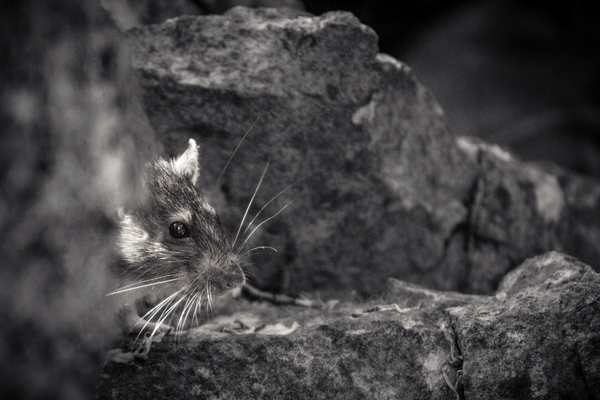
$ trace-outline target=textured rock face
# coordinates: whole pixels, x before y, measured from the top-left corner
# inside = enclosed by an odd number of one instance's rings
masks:
[[[448,310],[450,317],[454,321],[464,359],[463,382],[465,389],[465,398],[600,398],[600,336],[598,332],[600,321],[600,277],[590,267],[560,253],[550,253],[527,261],[503,280],[498,297],[503,300],[487,305],[472,304]]]
[[[329,13],[317,18],[294,10],[234,8],[223,16],[175,18],[164,23],[130,31],[128,37],[138,47],[134,65],[142,77],[145,109],[171,155],[180,151],[191,136],[203,145],[204,182],[233,235],[268,161],[270,165],[250,210],[253,214],[268,204],[257,221],[265,220],[293,201],[282,213],[258,230],[247,242],[251,246],[272,246],[278,250],[277,256],[254,254],[252,275],[259,286],[289,293],[319,290],[339,297],[353,289],[363,295],[375,295],[389,276],[437,288],[490,294],[504,274],[526,258],[551,249],[561,249],[570,229],[564,229],[568,203],[556,177],[532,166],[522,165],[503,149],[447,134],[441,108],[403,63],[378,53],[374,32],[347,13]],[[243,135],[257,121],[222,175],[220,175]],[[293,183],[291,188],[269,204],[272,198]]]
[[[451,385],[459,396],[466,399],[563,398],[600,399],[600,276],[588,266],[559,253],[549,253],[527,261],[502,282],[503,291],[492,297],[432,291],[391,278],[384,294],[379,300],[365,304],[343,303],[329,311],[239,303],[212,322],[212,328],[193,329],[174,346],[173,340],[155,345],[144,364],[110,364],[103,370],[111,377],[100,384],[98,398],[128,397],[133,387],[140,398],[243,398],[388,399],[392,398],[425,399],[455,398]],[[290,328],[295,321],[300,325],[293,333],[286,335],[236,334],[227,329],[235,319],[252,328],[279,322]],[[395,306],[372,308],[373,304],[385,304]]]

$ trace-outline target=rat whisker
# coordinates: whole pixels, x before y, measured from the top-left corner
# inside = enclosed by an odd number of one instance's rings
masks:
[[[197,302],[198,302],[201,297],[201,293],[197,292],[192,293],[194,294],[189,298],[189,304],[190,305],[186,304],[187,308],[187,313],[185,317],[186,321],[188,317],[188,315],[191,315],[190,328],[190,329],[194,326],[196,307]],[[186,308],[184,306],[184,312]]]
[[[199,292],[197,298],[195,302],[194,309],[192,316],[192,320],[191,325],[193,327],[195,323],[195,326],[199,326],[199,321],[197,316],[199,311],[199,308],[202,303],[202,297],[203,297],[201,292]]]
[[[159,313],[161,309],[170,303],[181,291],[181,289],[161,301],[156,306],[152,307],[149,311],[145,313],[143,317],[133,326],[129,332],[130,333],[136,325],[142,321],[145,321],[134,341],[134,345],[139,338],[139,337],[146,327],[150,324],[151,319]],[[158,326],[160,326],[159,322],[155,327],[151,335],[153,335]]]
[[[209,313],[213,308],[213,300],[212,291],[210,288],[210,281],[208,281],[206,285],[207,301],[207,313]]]
[[[163,309],[163,311],[159,320],[159,324],[163,322],[178,306],[186,297],[186,295],[182,295],[178,300],[170,305],[168,309],[167,310],[166,305]],[[178,294],[184,291],[185,287],[181,289],[177,292]],[[173,299],[171,299],[170,303],[171,303]]]
[[[270,164],[270,161],[267,161],[267,163],[263,171],[259,181],[255,190],[249,202],[242,219],[240,225],[236,234],[233,242],[232,247],[234,247],[241,230],[244,224],[246,218],[248,214],[250,208],[258,191]]]
[[[168,310],[163,310],[163,311],[157,322],[153,331],[152,332],[152,336],[153,336],[160,326],[166,319],[177,307],[184,299],[186,297],[182,297],[173,304],[171,306]]]
[[[255,232],[258,229],[264,224],[269,221],[275,217],[291,204],[293,203],[293,200],[292,200],[279,210],[279,211],[256,226],[246,238],[243,243],[242,246],[246,244],[250,238]]]
[[[194,322],[196,318],[196,313],[198,308],[198,304],[202,302],[202,293],[200,292],[196,292],[194,297],[193,300],[192,306],[190,308],[192,321],[191,319],[191,326],[189,327],[193,326]]]
[[[163,275],[150,278],[146,279],[139,280],[135,282],[122,286],[121,289],[126,288],[137,285],[143,283],[151,282],[172,277],[177,276],[177,274],[165,274],[167,275]]]
[[[234,253],[236,257],[240,258],[242,253],[246,251],[248,246],[241,245],[237,246],[237,249],[231,251],[235,252]]]
[[[175,326],[175,334],[182,330],[182,320],[183,314],[189,301],[189,294],[187,292],[182,295],[181,300],[186,300],[183,304],[183,308],[179,313],[179,317],[176,325]]]
[[[272,257],[273,253],[269,252],[255,252],[257,253],[253,253],[253,255],[271,255]]]
[[[250,228],[256,219],[259,215],[268,205],[285,192],[291,188],[295,185],[299,183],[303,180],[309,177],[310,176],[306,176],[291,184],[282,190],[277,194],[270,199],[256,214],[254,217],[247,226],[243,233],[241,234],[245,234]]]
[[[197,308],[197,314],[199,315],[202,309],[202,304],[206,305],[206,313],[207,317],[210,317],[209,310],[209,291],[208,284],[201,292],[201,296],[198,301]]]
[[[222,171],[217,180],[217,184],[218,184],[223,174],[228,166],[242,143],[246,137],[258,120],[259,120],[260,116],[258,116],[254,122],[246,132],[241,139],[233,152],[230,157]]]
[[[157,280],[166,279],[168,278],[177,276],[177,274],[166,274],[168,275],[164,275],[152,278],[140,280],[137,281],[120,287],[121,288],[115,289],[115,291],[120,290],[131,288],[144,283],[152,282],[156,282]]]
[[[249,271],[245,271],[246,276],[250,278],[257,278],[257,277],[256,273]],[[247,267],[256,270],[256,267],[252,264],[248,264]]]
[[[275,252],[279,252],[278,251],[276,248],[269,246],[256,246],[256,247],[249,249],[240,254],[239,255],[240,258],[247,256],[249,254],[254,251],[259,250],[271,250]]]
[[[181,289],[167,297],[161,301],[156,305],[146,312],[142,318],[140,318],[140,322],[145,320],[145,324],[142,327],[141,331],[149,324],[151,319],[164,307],[174,299],[181,291]],[[138,336],[139,338],[139,333]]]
[[[176,332],[178,331],[182,331],[186,321],[189,315],[193,305],[196,301],[197,297],[199,296],[198,293],[194,293],[190,296],[188,294],[187,299],[181,314],[180,316],[179,323],[178,321]]]
[[[109,296],[133,290],[135,290],[146,287],[151,286],[153,286],[170,282],[179,280],[182,278],[173,278],[175,279],[170,279],[162,281],[149,283],[147,284],[128,288],[126,287],[122,288],[107,294],[104,296]]]

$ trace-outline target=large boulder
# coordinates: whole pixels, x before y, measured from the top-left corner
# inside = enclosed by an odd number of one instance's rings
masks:
[[[234,236],[267,163],[269,168],[250,210],[253,215],[266,206],[256,221],[264,221],[288,206],[249,237],[245,235],[236,243],[277,248],[277,255],[252,254],[250,275],[257,286],[290,294],[319,290],[327,296],[342,297],[352,291],[364,296],[377,294],[388,276],[435,288],[476,293],[491,293],[504,275],[528,257],[553,249],[572,249],[574,228],[569,223],[569,200],[555,175],[535,166],[523,164],[502,148],[463,137],[450,136],[439,104],[417,80],[408,66],[377,51],[377,35],[347,12],[331,12],[318,17],[296,10],[252,9],[237,7],[220,16],[195,17],[185,16],[130,31],[127,35],[136,48],[134,64],[142,80],[144,105],[169,154],[179,153],[190,136],[202,144],[204,167],[203,183]],[[587,262],[598,267],[598,251],[587,251]],[[235,153],[241,138],[253,126]]]

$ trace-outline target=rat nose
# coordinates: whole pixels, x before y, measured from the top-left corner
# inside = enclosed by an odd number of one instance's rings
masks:
[[[243,285],[245,281],[245,276],[242,269],[236,265],[228,269],[213,269],[209,275],[210,288],[214,291],[220,293],[228,292]]]

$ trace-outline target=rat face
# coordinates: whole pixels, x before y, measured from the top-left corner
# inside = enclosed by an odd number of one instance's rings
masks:
[[[204,201],[200,193],[196,193],[192,190],[194,201],[187,200],[185,207],[178,206],[175,210],[167,208],[154,223],[158,233],[155,238],[160,242],[161,252],[157,254],[172,272],[180,275],[192,291],[205,291],[207,296],[222,294],[243,285],[244,277],[237,254],[232,250],[230,243],[222,228],[220,219],[213,208]],[[174,190],[168,191],[170,195],[181,198],[187,195]]]
[[[148,166],[146,180],[146,201],[138,208],[127,214],[121,223],[121,231],[119,242],[125,268],[121,272],[128,282],[165,282],[160,288],[166,295],[179,291],[179,295],[193,297],[201,301],[206,300],[210,302],[212,297],[221,295],[243,285],[245,279],[239,260],[222,228],[220,220],[213,207],[208,204],[196,186],[199,172],[197,147],[194,141],[190,139],[190,146],[184,154],[169,162],[159,159]]]

